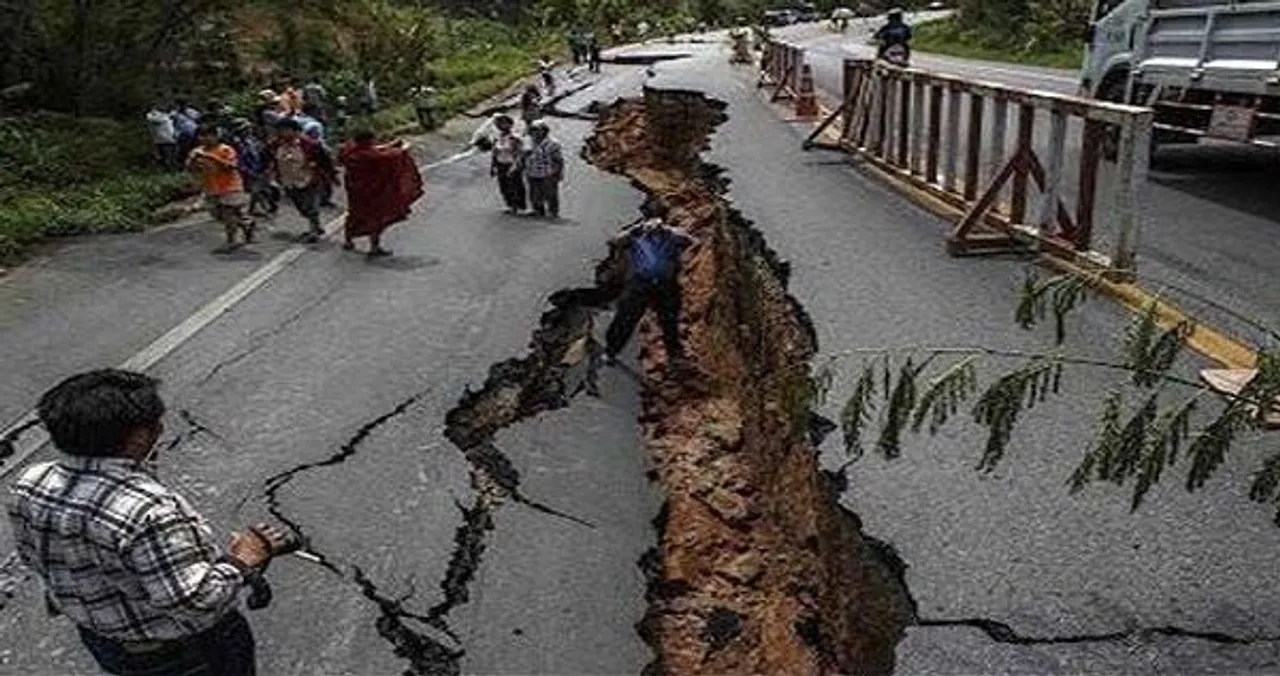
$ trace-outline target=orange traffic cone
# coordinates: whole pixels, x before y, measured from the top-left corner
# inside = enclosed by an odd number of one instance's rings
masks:
[[[811,68],[807,63],[801,66],[801,73],[798,93],[795,106],[795,117],[801,119],[816,119],[819,115],[818,106],[815,93],[814,84]]]

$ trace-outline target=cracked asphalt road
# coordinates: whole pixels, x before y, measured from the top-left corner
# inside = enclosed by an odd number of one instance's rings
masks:
[[[584,166],[575,153],[590,124],[555,120],[552,126],[571,156],[563,222],[552,223],[504,216],[482,155],[441,167],[427,175],[427,194],[410,221],[394,228],[386,240],[397,256],[371,264],[328,243],[300,259],[159,364],[155,371],[166,383],[174,435],[188,429],[176,411],[187,410],[218,436],[189,433],[168,458],[161,475],[190,496],[221,530],[269,517],[262,494],[266,478],[333,456],[367,423],[404,407],[366,435],[343,461],[298,472],[274,493],[281,513],[305,529],[313,548],[347,575],[292,557],[273,563],[274,604],[251,617],[258,640],[263,674],[399,673],[409,665],[378,631],[379,607],[353,582],[355,566],[387,601],[402,598],[405,612],[422,615],[445,598],[439,586],[455,553],[455,534],[475,496],[467,460],[442,434],[444,417],[468,385],[479,386],[491,363],[523,355],[548,295],[561,288],[588,284],[608,237],[633,219],[641,197],[623,181]],[[603,375],[601,398],[502,432],[497,441],[523,476],[526,497],[594,524],[592,528],[510,502],[499,511],[462,613],[447,619],[449,633],[406,619],[411,629],[465,655],[453,668],[482,673],[638,672],[650,655],[630,626],[643,614],[643,578],[634,561],[653,543],[649,522],[658,507],[638,444],[634,383],[616,374]],[[155,235],[76,242],[89,256],[54,251],[27,285],[20,274],[0,284],[0,306],[27,320],[5,339],[50,332],[52,321],[30,316],[24,300],[40,291],[51,306],[41,316],[65,311],[81,322],[79,303],[104,306],[97,311],[106,316],[133,305],[104,295],[59,309],[56,291],[38,289],[60,265],[78,265],[88,285],[110,278],[112,269],[91,269],[95,245],[126,260],[139,256],[190,261],[173,280],[151,279],[139,293],[143,312],[151,285],[175,288],[173,306],[214,295],[267,258],[216,270],[203,247],[205,234],[195,226]],[[92,671],[66,620],[46,617],[37,585],[26,580],[0,614],[0,673],[59,674]],[[138,321],[152,328],[83,348],[98,363],[116,363],[177,320],[168,316]],[[59,371],[58,354],[47,354],[48,366],[12,364],[30,382],[0,400],[14,418]],[[87,366],[63,353],[61,369]],[[126,289],[136,278],[125,270],[116,284]],[[618,77],[636,82],[629,68]]]
[[[1276,237],[1280,213],[1280,194],[1271,189],[1280,173],[1280,165],[1273,150],[1223,143],[1163,146],[1154,155],[1147,186],[1140,197],[1139,273],[1144,284],[1156,292],[1165,294],[1193,313],[1251,341],[1269,346],[1276,339],[1231,315],[1231,311],[1263,321],[1273,328],[1280,327],[1280,284],[1273,272],[1280,257],[1280,237]],[[780,30],[780,37],[806,48],[817,86],[829,103],[838,102],[843,58],[869,58],[875,51],[865,42],[877,19],[854,25],[846,36],[837,35],[818,25],[802,25]],[[1076,71],[983,62],[924,53],[912,55],[914,67],[1022,88],[1068,95],[1077,95],[1079,79]],[[1043,118],[1037,121],[1037,143],[1047,147],[1048,126]],[[1075,178],[1064,181],[1064,194],[1075,194]],[[1068,147],[1068,162],[1078,161],[1078,146]],[[913,17],[917,23],[937,14],[925,12]],[[1200,299],[1207,298],[1230,309],[1226,312]],[[1103,250],[1109,233],[1099,232]]]
[[[381,601],[371,601],[355,579],[292,557],[272,565],[275,605],[252,616],[264,674],[400,673],[410,665],[393,651],[423,637],[466,655],[444,666],[468,673],[636,673],[650,656],[630,625],[643,614],[643,582],[634,562],[653,541],[649,523],[658,506],[636,438],[634,383],[617,372],[603,373],[600,400],[588,398],[500,432],[495,442],[521,473],[523,493],[594,528],[511,503],[497,510],[465,602],[451,609],[446,630],[413,620],[446,599],[439,586],[458,550],[455,539],[476,496],[466,458],[443,437],[443,418],[467,385],[479,386],[491,363],[523,354],[550,292],[587,283],[608,235],[633,218],[640,196],[624,182],[572,161],[566,193],[566,221],[553,224],[502,217],[483,158],[470,158],[431,173],[425,201],[387,240],[398,256],[375,265],[326,245],[309,253],[158,365],[173,411],[187,410],[213,434],[196,432],[178,415],[169,427],[183,438],[161,473],[224,529],[268,517],[264,479],[335,455],[372,421],[385,417],[342,462],[301,471],[277,493],[279,509],[304,527],[314,548],[342,571],[360,570]],[[1171,484],[1156,490],[1140,514],[1128,515],[1126,495],[1101,489],[1070,499],[1063,484],[1087,442],[1085,434],[1107,382],[1069,377],[1070,398],[1038,410],[1016,435],[1009,464],[988,477],[972,471],[980,443],[972,429],[959,426],[932,440],[911,440],[901,461],[868,458],[851,469],[847,500],[871,533],[894,544],[910,567],[906,575],[926,624],[911,629],[898,654],[901,673],[1280,673],[1280,648],[1268,641],[1238,645],[1157,631],[1160,627],[1245,638],[1280,634],[1280,575],[1273,563],[1277,536],[1268,511],[1248,503],[1241,486],[1261,445],[1246,446],[1209,487],[1190,497]],[[715,136],[710,160],[726,165],[734,201],[793,265],[793,291],[813,316],[825,355],[857,347],[930,342],[1025,346],[1035,338],[1012,329],[1012,296],[1024,264],[1010,259],[955,260],[942,253],[942,223],[827,156],[799,151],[800,134],[757,102],[750,73],[729,69],[718,46],[701,46],[699,58],[658,64],[655,84],[699,87],[728,102],[730,119]],[[17,418],[38,392],[67,371],[121,360],[261,261],[210,262],[206,233],[190,228],[146,235],[81,240],[51,252],[45,261],[0,283],[0,335],[8,374],[0,403],[7,418]],[[64,620],[46,617],[36,584],[26,581],[0,613],[0,673],[83,673],[90,665]],[[1070,347],[1103,356],[1126,320],[1120,310],[1097,300],[1075,319]],[[567,105],[633,93],[644,69],[611,69],[608,78]],[[590,127],[557,119],[555,133],[572,147]],[[392,604],[409,632],[377,623]],[[847,371],[836,383],[836,398],[851,385]]]

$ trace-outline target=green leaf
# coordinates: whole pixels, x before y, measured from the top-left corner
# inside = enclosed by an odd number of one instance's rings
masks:
[[[918,365],[909,356],[900,368],[897,380],[892,389],[877,444],[877,448],[886,459],[895,459],[901,455],[901,433],[910,422],[912,411],[916,408],[917,398],[917,386],[916,381],[920,374],[932,361],[936,355],[931,355]]]
[[[1070,481],[1071,493],[1076,493],[1094,479],[1109,476],[1113,457],[1120,442],[1121,427],[1120,421],[1123,404],[1123,395],[1119,390],[1115,390],[1107,398],[1099,429],[1099,437],[1094,447],[1086,455],[1081,464],[1073,474]]]
[[[931,381],[918,403],[912,423],[912,432],[919,433],[927,417],[929,421],[929,435],[935,435],[943,425],[957,413],[961,404],[970,398],[976,390],[977,383],[976,366],[978,355],[973,355],[959,361]]]
[[[1262,468],[1254,474],[1249,493],[1250,499],[1256,502],[1269,502],[1275,500],[1280,489],[1280,453],[1275,453],[1265,460]]]
[[[1045,359],[1034,359],[1026,366],[1003,376],[981,394],[973,409],[974,421],[988,428],[988,438],[978,466],[979,471],[990,472],[997,466],[1005,454],[1013,429],[1021,412],[1040,401],[1039,392],[1048,382],[1045,377],[1050,377],[1056,362]],[[1032,397],[1033,387],[1036,396]]]
[[[1087,298],[1089,283],[1086,279],[1072,275],[1060,275],[1041,281],[1034,272],[1028,271],[1019,289],[1019,302],[1015,310],[1015,321],[1022,329],[1031,329],[1048,316],[1050,309],[1053,313],[1055,329],[1055,344],[1060,345],[1066,340],[1066,319],[1069,313],[1080,306]]]
[[[846,453],[856,459],[862,456],[861,434],[875,407],[874,399],[876,387],[875,373],[879,360],[866,364],[852,394],[846,402],[840,414],[840,423]]]

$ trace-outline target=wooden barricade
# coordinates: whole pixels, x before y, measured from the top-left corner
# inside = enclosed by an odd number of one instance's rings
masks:
[[[804,52],[801,48],[771,40],[763,44],[760,68],[760,75],[756,88],[773,87],[770,101],[790,100],[798,97],[800,74],[804,59]]]
[[[1145,180],[1152,120],[1150,109],[1021,89],[865,60],[845,61],[843,104],[823,121],[805,143],[805,147],[835,147],[855,154],[895,179],[902,181],[963,212],[948,238],[948,251],[963,255],[1033,249],[1050,251],[1118,277],[1133,273],[1138,236],[1136,213],[1138,191]],[[1099,203],[1099,171],[1106,162],[1108,204]],[[1095,232],[1102,228],[1110,244],[1106,253],[1094,250]],[[1107,139],[1118,139],[1115,160],[1104,160],[1103,146]],[[837,143],[819,141],[836,123],[840,124]],[[1076,131],[1068,145],[1068,124]],[[1037,129],[1037,119],[1047,123],[1047,129]]]

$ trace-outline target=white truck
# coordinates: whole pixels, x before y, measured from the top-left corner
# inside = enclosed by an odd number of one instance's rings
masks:
[[[1280,136],[1280,1],[1233,0],[1096,0],[1081,81],[1082,94],[1102,99],[1151,106],[1155,111],[1154,139],[1160,142],[1192,143],[1206,137],[1272,146],[1276,142],[1259,137]]]

